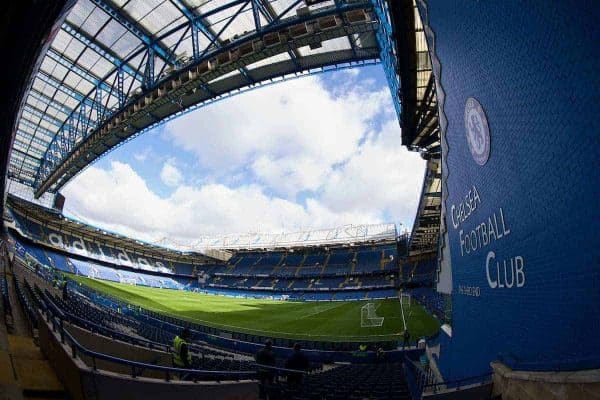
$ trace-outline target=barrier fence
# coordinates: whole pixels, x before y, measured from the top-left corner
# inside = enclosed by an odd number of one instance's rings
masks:
[[[164,380],[169,381],[175,376],[185,376],[193,382],[210,380],[211,381],[254,379],[258,377],[258,371],[272,371],[276,377],[283,376],[292,373],[306,375],[306,371],[290,369],[258,364],[253,364],[257,371],[221,371],[190,369],[172,367],[150,364],[121,358],[91,350],[82,345],[64,326],[64,323],[74,316],[63,313],[44,292],[40,308],[45,319],[51,325],[52,331],[59,334],[61,343],[70,347],[71,357],[75,358],[79,355],[84,355],[90,358],[93,370],[97,371],[97,360],[102,360],[130,367],[130,376],[134,378],[138,377],[142,371],[150,370],[164,373]],[[167,348],[171,346],[160,345]]]

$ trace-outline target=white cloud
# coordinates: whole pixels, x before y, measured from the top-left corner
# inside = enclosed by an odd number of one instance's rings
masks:
[[[257,182],[266,186],[271,190],[287,198],[293,198],[298,191],[315,189],[322,185],[333,165],[343,161],[357,151],[361,139],[370,129],[371,122],[390,107],[388,89],[382,88],[376,92],[357,83],[339,93],[328,91],[318,77],[305,77],[249,92],[206,107],[183,118],[177,119],[165,126],[165,135],[178,146],[195,154],[202,168],[218,176],[229,176],[233,171],[249,167]]]
[[[393,216],[395,221],[408,225],[412,224],[418,201],[424,172],[425,162],[418,153],[410,152],[400,145],[397,121],[388,121],[377,136],[371,134],[366,142],[361,146],[360,151],[329,176],[324,186],[321,201],[329,208],[344,211],[365,212],[373,210]]]
[[[151,149],[150,147],[146,147],[141,151],[137,153],[136,153],[132,156],[138,161],[142,162],[146,160],[149,156],[151,153]]]
[[[233,189],[220,184],[210,184],[199,187],[180,186],[168,197],[161,197],[149,189],[148,185],[129,165],[114,161],[108,170],[93,166],[89,168],[63,190],[67,200],[65,207],[67,213],[87,220],[93,224],[114,231],[152,241],[165,237],[184,239],[193,239],[202,234],[241,233],[254,231],[269,232],[289,231],[306,227],[330,227],[344,224],[380,222],[376,213],[332,210],[312,198],[304,206],[282,198],[267,196],[258,185],[248,185]]]
[[[202,109],[165,125],[164,136],[178,147],[192,153],[200,164],[186,169],[185,182],[171,154],[165,154],[160,179],[175,190],[168,197],[161,197],[150,189],[148,183],[128,164],[113,161],[106,170],[92,165],[63,190],[67,200],[65,209],[74,216],[105,228],[151,241],[166,237],[192,240],[203,234],[294,231],[300,229],[328,228],[348,224],[401,222],[408,226],[412,224],[420,192],[425,162],[417,155],[400,146],[400,132],[386,87],[375,91],[352,80],[353,74],[347,74],[343,86],[328,90],[318,78],[310,77],[286,82],[243,94]],[[194,174],[199,169],[202,175]]]
[[[179,185],[183,181],[183,176],[181,172],[173,165],[173,161],[169,160],[164,163],[160,173],[160,177],[163,183],[169,186],[174,187]]]

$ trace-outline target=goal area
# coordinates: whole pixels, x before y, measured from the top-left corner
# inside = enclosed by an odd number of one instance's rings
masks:
[[[361,307],[361,328],[372,327],[381,327],[384,321],[384,317],[377,316],[376,311],[380,304],[376,304],[371,302],[366,304]]]

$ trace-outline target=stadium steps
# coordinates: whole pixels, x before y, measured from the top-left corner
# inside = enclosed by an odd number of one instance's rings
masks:
[[[331,255],[331,253],[328,253],[324,262],[321,272],[321,274],[325,273],[326,268],[328,265]]]
[[[74,274],[75,274],[75,268],[73,264],[70,259],[71,258],[65,257],[65,260],[70,272]]]
[[[280,268],[281,264],[281,260],[282,261],[281,259],[275,266],[271,272],[271,275],[275,275],[279,268]]]
[[[292,287],[295,281],[293,279],[291,280],[290,281],[290,282],[287,287],[289,289]]]
[[[251,274],[252,269],[257,265],[261,262],[260,261],[265,257],[259,257],[251,266],[250,264],[249,271]]]
[[[35,343],[15,289],[12,274],[8,273],[11,278],[7,280],[11,304],[16,305],[12,307],[13,317],[13,325],[10,334],[3,323],[0,332],[0,398],[23,399],[58,398],[62,399],[67,398],[64,388],[58,379],[55,373],[39,348]]]
[[[382,272],[385,268],[386,263],[385,260],[384,256],[384,252],[382,249],[380,259],[380,269]]]
[[[43,247],[39,247],[42,249],[44,255],[49,262],[52,267],[52,268],[57,269],[55,263],[54,265],[54,260],[50,257],[48,255],[46,251]]]
[[[349,277],[346,277],[345,280],[338,285],[338,288],[341,288],[347,284],[349,280]]]
[[[355,272],[356,264],[355,262],[352,262],[351,266],[350,273],[354,273]]]
[[[63,398],[67,397],[63,386],[57,377],[54,371],[37,346],[33,343],[33,338],[29,337],[13,335],[8,335],[8,347],[7,351],[0,351],[0,391],[7,389],[10,394],[7,398],[21,398],[25,399],[32,398]]]

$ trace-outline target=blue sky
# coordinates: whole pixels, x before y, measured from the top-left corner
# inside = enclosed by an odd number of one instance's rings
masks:
[[[153,241],[166,237],[192,240],[200,235],[257,232],[276,232],[323,228],[349,224],[392,222],[410,226],[414,217],[424,169],[424,160],[400,146],[400,131],[381,66],[369,66],[298,78],[244,93],[199,109],[144,134],[112,152],[82,173],[62,190],[66,197],[65,213],[105,228]]]

